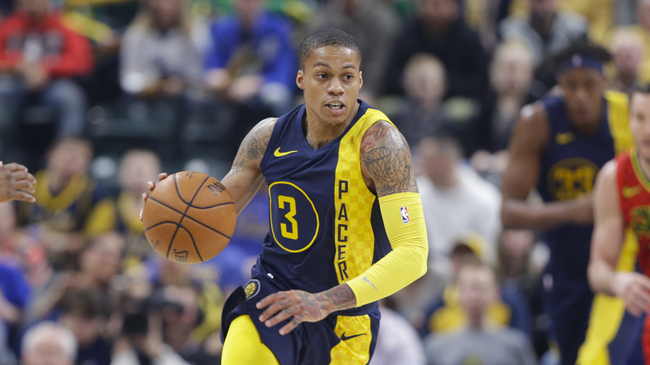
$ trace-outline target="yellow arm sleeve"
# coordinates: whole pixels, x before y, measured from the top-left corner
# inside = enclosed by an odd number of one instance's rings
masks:
[[[393,294],[425,274],[427,269],[428,242],[421,201],[419,193],[398,193],[379,198],[380,209],[388,238],[393,250],[359,276],[347,282],[355,295],[357,306],[362,306]],[[402,214],[402,208],[406,209],[405,215]]]

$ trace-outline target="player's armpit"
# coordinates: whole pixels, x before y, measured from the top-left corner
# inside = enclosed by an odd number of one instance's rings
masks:
[[[369,127],[362,138],[360,150],[361,156],[361,166],[363,175],[370,189],[376,192],[378,197],[404,192],[418,192],[412,167],[412,161],[409,146],[399,131],[390,123],[383,121],[379,121]]]
[[[378,198],[387,235],[393,250],[359,276],[347,282],[356,298],[356,305],[361,306],[389,296],[405,287],[426,273],[428,252],[428,241],[421,200],[419,193],[406,192]]]
[[[617,165],[616,161],[610,161],[603,168],[597,178],[595,189],[594,206],[595,220],[590,261],[588,271],[588,276],[590,284],[595,291],[601,292],[611,295],[615,295],[614,284],[614,278],[617,264],[625,234],[623,216],[621,210],[618,192],[618,185],[616,179]]]
[[[248,134],[244,139],[241,144],[229,172],[221,181],[228,190],[236,206],[238,215],[242,211],[262,185],[264,178],[261,171],[260,166],[261,161],[264,155],[276,122],[278,118],[267,118],[256,125]]]

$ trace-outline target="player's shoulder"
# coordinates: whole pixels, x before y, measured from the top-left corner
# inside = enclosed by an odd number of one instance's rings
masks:
[[[238,152],[238,156],[245,156],[247,160],[260,160],[264,155],[272,135],[275,126],[279,118],[266,118],[255,125],[247,135],[242,143]]]
[[[603,187],[607,187],[610,189],[617,189],[617,181],[619,161],[616,159],[612,159],[603,166],[598,174],[596,185]]]
[[[521,110],[519,118],[516,123],[513,134],[513,142],[518,143],[528,148],[542,148],[548,143],[550,132],[550,127],[548,113],[542,101],[539,101],[525,106]]]

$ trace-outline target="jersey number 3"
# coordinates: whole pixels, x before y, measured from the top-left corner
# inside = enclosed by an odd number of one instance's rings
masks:
[[[296,240],[298,239],[298,224],[295,219],[296,211],[296,200],[292,197],[282,195],[278,195],[278,207],[283,210],[288,209],[288,212],[284,216],[290,224],[284,223],[280,223],[281,229],[281,235],[287,239]]]

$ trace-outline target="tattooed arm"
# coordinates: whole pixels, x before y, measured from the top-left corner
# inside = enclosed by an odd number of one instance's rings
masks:
[[[281,335],[285,335],[294,329],[302,322],[316,322],[323,319],[333,312],[355,307],[356,300],[354,294],[351,289],[347,284],[341,284],[329,290],[320,293],[312,294],[304,291],[294,290],[276,293],[268,296],[257,303],[257,308],[261,309],[266,307],[266,309],[259,318],[268,327],[272,327],[285,320],[292,319],[284,326],[279,331]]]
[[[248,134],[242,142],[229,172],[221,181],[229,192],[236,206],[237,215],[239,214],[250,201],[257,192],[265,180],[260,169],[260,164],[269,142],[277,118],[267,118],[258,123]],[[146,188],[152,192],[156,185],[150,181],[146,183]],[[164,179],[168,176],[165,172],[158,175],[158,182]],[[149,197],[146,192],[143,196],[144,201]],[[142,221],[142,209],[139,216]]]
[[[368,187],[380,197],[403,192],[418,192],[413,170],[410,149],[404,138],[396,128],[387,122],[379,120],[368,129],[361,140],[361,165],[364,178]]]
[[[243,210],[257,192],[265,180],[260,169],[260,164],[269,142],[277,118],[268,118],[258,123],[248,134],[244,139],[240,146],[230,170],[226,176],[221,181],[229,192],[235,203],[238,215]]]
[[[283,335],[290,332],[302,322],[317,322],[333,312],[360,306],[373,302],[396,292],[425,273],[428,247],[421,204],[411,165],[411,155],[407,144],[396,128],[386,122],[377,122],[367,130],[362,140],[361,148],[362,171],[368,186],[377,193],[387,234],[393,250],[359,276],[345,283],[323,292],[314,294],[295,290],[273,294],[261,300],[256,306],[261,309],[266,308],[259,319],[269,328],[285,320],[292,319],[279,331]],[[410,213],[409,222],[404,222],[400,215],[400,207],[407,207]]]

